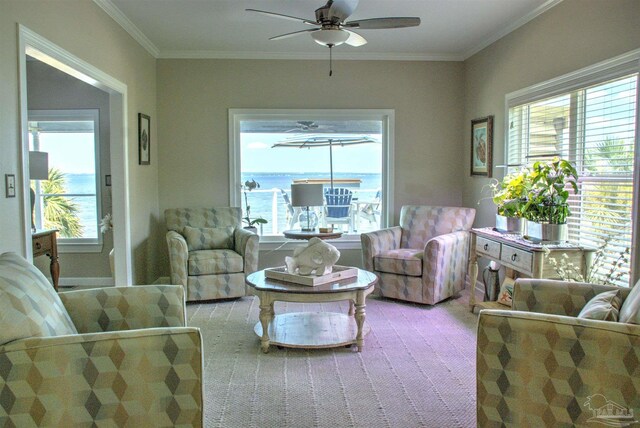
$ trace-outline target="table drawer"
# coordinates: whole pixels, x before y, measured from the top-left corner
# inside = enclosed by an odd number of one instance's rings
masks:
[[[33,255],[36,256],[42,255],[48,252],[52,249],[52,239],[51,235],[45,235],[43,236],[34,237],[32,241],[33,249]]]
[[[501,243],[497,242],[481,237],[477,237],[476,242],[476,251],[477,253],[486,255],[492,258],[499,259],[500,257]]]
[[[532,273],[533,254],[529,252],[506,245],[502,245],[502,251],[500,259],[502,262],[510,265],[517,269],[522,270],[528,273]]]

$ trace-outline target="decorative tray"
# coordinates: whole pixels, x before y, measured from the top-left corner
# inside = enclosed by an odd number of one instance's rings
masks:
[[[340,281],[351,278],[355,278],[358,272],[357,268],[337,265],[334,265],[331,273],[321,276],[292,274],[288,272],[285,266],[270,268],[265,269],[265,277],[273,279],[308,286],[315,286]]]

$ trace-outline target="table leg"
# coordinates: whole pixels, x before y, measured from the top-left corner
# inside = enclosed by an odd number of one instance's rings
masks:
[[[51,261],[50,262],[50,271],[53,283],[54,288],[57,293],[58,289],[58,285],[59,277],[60,272],[58,259],[57,255],[51,255],[49,256]]]
[[[268,330],[269,324],[272,319],[273,311],[272,313],[273,302],[269,302],[269,300],[263,293],[260,297],[260,313],[259,318],[261,323],[262,329],[261,346],[263,353],[268,353],[270,343],[270,339],[268,334]]]
[[[350,316],[354,316],[354,310],[355,304],[354,300],[349,299],[349,310],[348,315]]]
[[[355,308],[355,319],[357,327],[356,344],[358,352],[362,352],[364,342],[363,335],[363,329],[365,318],[365,297],[364,293],[361,289],[357,294]]]
[[[470,295],[469,302],[470,310],[473,314],[475,303],[476,295],[476,291],[475,291],[478,272],[478,268],[477,257],[475,250],[475,245],[471,249],[470,254],[468,270],[470,285]]]

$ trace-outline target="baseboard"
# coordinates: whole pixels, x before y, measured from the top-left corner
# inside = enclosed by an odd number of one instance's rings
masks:
[[[114,286],[114,279],[111,277],[60,277],[58,285],[61,287],[83,287],[90,288],[110,286]]]
[[[155,285],[163,285],[170,284],[170,277],[163,276],[156,279],[153,283]]]

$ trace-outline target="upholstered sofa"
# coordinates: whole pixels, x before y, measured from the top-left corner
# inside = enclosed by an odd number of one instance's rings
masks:
[[[184,285],[187,295],[187,301],[195,301],[243,297],[246,293],[245,276],[257,270],[258,263],[259,237],[241,227],[241,209],[237,207],[221,207],[219,208],[186,208],[165,210],[165,219],[168,230],[166,237],[169,254],[171,283]]]
[[[392,298],[433,305],[449,297],[456,295],[465,287],[470,239],[469,231],[475,218],[475,209],[454,207],[420,206],[402,206],[400,217],[400,225],[361,235],[364,268],[379,275],[379,281],[376,287],[379,295]]]
[[[553,280],[519,279],[515,283],[511,310],[484,310],[480,312],[477,339],[477,422],[479,427],[606,426],[635,426],[640,420],[640,330],[638,311],[640,307],[640,285],[635,285],[634,290],[590,284],[565,282]],[[588,311],[586,307],[596,296],[600,297],[611,290],[620,300],[619,319],[627,322],[619,322],[580,318]],[[609,315],[618,315],[618,310],[610,309]]]
[[[199,329],[185,327],[185,304],[183,287],[170,285],[118,287],[65,292],[58,295],[40,271],[16,253],[0,254],[0,426],[28,427],[33,426],[122,426],[143,427],[203,425],[202,346]]]

